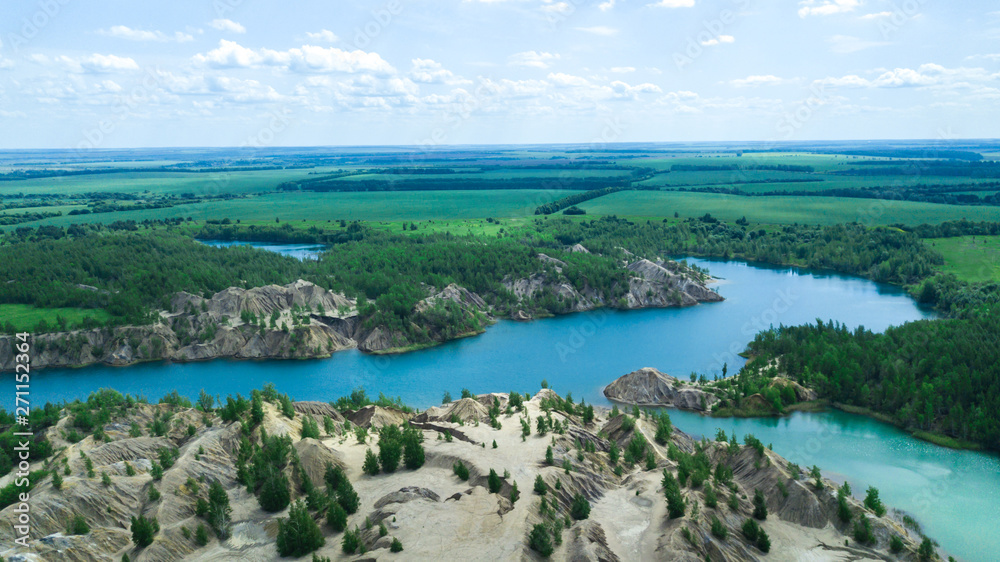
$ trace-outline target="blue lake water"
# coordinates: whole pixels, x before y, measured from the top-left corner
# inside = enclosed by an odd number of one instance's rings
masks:
[[[236,246],[247,246],[273,252],[303,260],[313,260],[318,259],[319,255],[325,250],[325,246],[314,244],[280,244],[259,242],[204,240],[197,240],[203,244],[222,248]]]
[[[270,381],[297,399],[332,400],[358,387],[403,398],[406,403],[423,408],[438,403],[445,389],[456,397],[463,387],[475,392],[506,391],[535,392],[544,378],[556,390],[596,404],[607,404],[600,390],[622,374],[648,365],[683,378],[692,372],[714,375],[726,364],[732,374],[744,363],[738,354],[759,330],[771,325],[813,323],[818,318],[881,331],[892,325],[933,317],[897,288],[834,274],[720,261],[690,260],[721,279],[714,286],[727,301],[682,309],[589,312],[526,323],[502,321],[489,328],[486,334],[399,356],[367,356],[351,349],[324,360],[240,362],[224,360],[186,364],[144,364],[121,369],[98,366],[75,370],[49,370],[37,372],[32,389],[35,402],[75,399],[105,386],[155,399],[174,389],[194,398],[202,388],[212,394],[246,393]],[[944,449],[913,438],[891,426],[870,419],[841,412],[799,413],[780,419],[714,419],[687,412],[670,411],[676,426],[692,434],[713,436],[718,427],[741,436],[751,432],[778,452],[803,466],[820,465],[830,476],[849,480],[857,494],[874,484],[888,505],[910,512],[948,552],[969,560],[989,560],[1000,550],[1000,533],[995,526],[1000,513],[1000,460],[994,455]]]

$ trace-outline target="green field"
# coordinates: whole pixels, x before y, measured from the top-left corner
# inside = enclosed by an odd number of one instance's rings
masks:
[[[968,282],[1000,281],[1000,237],[992,236],[965,236],[961,237],[938,239],[930,239],[925,241],[944,256],[945,262],[944,266],[940,268],[941,272],[954,274],[959,278]]]
[[[589,214],[608,215],[612,214],[641,217],[673,217],[676,211],[682,217],[694,217],[709,213],[718,218],[731,221],[745,216],[753,222],[783,224],[795,223],[828,225],[849,222],[859,222],[877,225],[900,223],[909,225],[934,224],[964,218],[975,221],[1000,221],[1000,208],[983,206],[974,207],[900,201],[821,197],[747,197],[713,194],[672,192],[628,191],[616,193],[580,204]]]
[[[530,216],[537,206],[566,196],[567,191],[529,190],[480,190],[475,191],[369,192],[331,193],[296,192],[286,193],[273,193],[232,200],[203,202],[166,208],[98,214],[56,217],[40,221],[25,223],[19,226],[55,225],[64,227],[76,223],[104,223],[116,220],[137,220],[189,217],[199,221],[225,218],[247,220],[321,221],[342,219],[347,220],[385,221]]]
[[[32,331],[42,319],[50,326],[56,325],[60,317],[66,320],[69,326],[78,325],[84,318],[88,316],[97,321],[103,323],[111,317],[106,311],[99,309],[65,308],[39,309],[29,305],[13,304],[0,304],[0,323],[5,324],[9,322],[19,331]]]

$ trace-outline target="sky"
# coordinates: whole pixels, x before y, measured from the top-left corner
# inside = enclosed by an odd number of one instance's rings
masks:
[[[995,1],[887,0],[380,0],[373,1],[265,0],[4,0],[0,12],[0,148],[116,148],[182,146],[444,145],[463,144],[882,139],[1000,138],[1000,3]]]

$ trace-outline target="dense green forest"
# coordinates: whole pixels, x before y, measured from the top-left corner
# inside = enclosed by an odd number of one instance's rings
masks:
[[[1000,307],[993,305],[971,311],[959,319],[911,322],[878,334],[862,329],[849,330],[842,326],[819,321],[814,325],[781,328],[761,333],[747,347],[754,359],[743,369],[751,373],[764,368],[774,359],[778,359],[781,372],[834,401],[869,409],[884,415],[906,428],[944,434],[1000,451]]]

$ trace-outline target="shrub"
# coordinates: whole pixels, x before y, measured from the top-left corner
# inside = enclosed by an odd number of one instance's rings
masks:
[[[303,439],[307,438],[320,439],[320,434],[318,423],[309,415],[304,415],[303,417],[302,426],[300,434]]]
[[[208,544],[209,540],[207,529],[204,524],[199,524],[196,530],[195,535],[195,542],[200,546],[204,546]]]
[[[583,495],[578,493],[573,498],[570,508],[570,515],[576,520],[584,520],[589,518],[590,509],[591,509],[589,502]]]
[[[380,470],[380,467],[378,459],[371,449],[367,449],[363,466],[363,471],[367,474],[373,476],[378,474]]]
[[[387,425],[382,427],[379,433],[379,458],[382,471],[389,473],[394,472],[398,467],[402,454],[401,434],[398,426],[392,425]]]
[[[404,464],[408,469],[415,470],[423,466],[425,459],[425,452],[421,443],[422,435],[418,430],[412,428],[406,430],[403,435],[403,454]]]
[[[904,544],[901,538],[897,535],[893,535],[890,539],[889,545],[890,547],[890,551],[897,554],[903,551],[904,547]]]
[[[494,469],[490,469],[490,472],[488,478],[488,489],[490,493],[499,493],[502,486],[502,481],[500,477]]]
[[[866,497],[864,501],[865,506],[878,516],[881,517],[885,515],[887,510],[879,498],[879,492],[877,488],[873,487],[869,487],[867,490]]]
[[[534,484],[534,492],[542,496],[545,496],[547,492],[547,486],[544,481],[540,474],[536,476]]]
[[[554,458],[552,449],[551,445],[546,448],[545,461],[547,465],[554,465]],[[542,419],[541,417],[538,419]]]
[[[467,481],[469,477],[469,469],[460,461],[456,461],[453,465],[453,471],[458,478],[463,481]]]
[[[859,543],[864,544],[868,544],[874,542],[875,538],[872,532],[870,520],[863,515],[854,525],[853,535],[855,540]]]
[[[763,493],[759,489],[755,489],[753,501],[754,508],[753,513],[753,517],[759,520],[766,520],[768,512],[767,511],[766,500]]]
[[[142,515],[136,516],[131,517],[131,529],[132,541],[138,548],[143,548],[153,543],[154,536],[159,529],[158,523],[155,517],[148,519]]]
[[[771,547],[771,543],[769,537],[765,531],[761,528],[757,537],[756,544],[757,548],[763,552],[768,553]]]
[[[685,502],[680,490],[680,486],[673,474],[664,468],[664,476],[662,482],[668,506],[668,514],[670,519],[675,519],[683,516],[686,508]]]
[[[327,523],[335,532],[341,532],[345,530],[347,525],[348,514],[338,502],[331,502],[327,512]]]
[[[712,535],[722,540],[726,540],[728,536],[728,530],[722,522],[714,515],[711,522],[711,531]]]
[[[259,505],[264,511],[271,512],[278,512],[283,510],[289,505],[291,498],[290,485],[286,476],[279,472],[275,472],[266,477],[260,491],[258,498]]]
[[[337,491],[337,501],[348,514],[355,514],[360,506],[360,499],[349,480],[345,478],[341,481]]]
[[[77,514],[71,517],[67,525],[67,535],[84,535],[90,532],[90,529],[85,518],[81,515]]]
[[[347,554],[352,554],[356,552],[361,545],[359,534],[358,530],[346,530],[342,539],[342,551]]]
[[[531,549],[536,551],[543,557],[548,558],[554,551],[554,549],[548,528],[543,524],[540,523],[535,525],[529,535],[529,545]]]
[[[755,543],[761,530],[759,524],[753,518],[747,518],[742,525],[742,533],[747,540],[752,543]]]
[[[321,531],[313,519],[304,503],[300,501],[292,505],[289,511],[289,516],[279,521],[276,545],[280,556],[291,556],[298,557],[314,551],[325,544],[325,540]]]
[[[394,537],[391,543],[390,548],[390,552],[397,553],[403,551],[403,546],[400,540]]]

